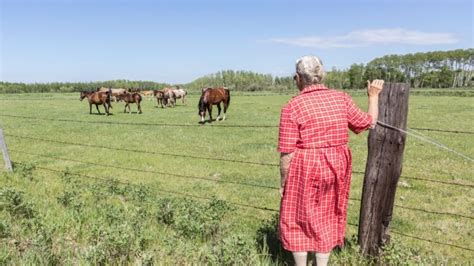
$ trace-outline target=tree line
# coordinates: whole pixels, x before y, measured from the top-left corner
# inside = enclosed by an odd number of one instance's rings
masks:
[[[366,85],[366,80],[383,79],[388,82],[402,82],[409,83],[412,88],[451,88],[470,87],[474,85],[474,49],[460,49],[448,51],[438,51],[400,55],[387,55],[373,60],[366,64],[353,64],[347,69],[338,69],[334,68],[328,71],[325,83],[328,87],[344,89],[363,89]],[[297,89],[292,77],[281,77],[247,71],[224,70],[219,72],[201,77],[187,84],[173,84],[177,86],[182,86],[192,91],[198,91],[204,87],[210,87],[225,86],[237,91],[269,91],[282,92]],[[87,90],[93,90],[98,87],[128,88],[141,89],[162,89],[172,84],[144,81],[113,80],[101,82],[69,82],[35,83],[30,84],[22,83],[0,82],[0,93],[51,92],[77,92]]]
[[[118,80],[110,80],[112,81],[88,82],[63,82],[41,83],[13,83],[0,81],[0,93],[21,93],[64,92],[71,92],[90,91],[100,87],[115,88],[145,89],[161,89],[170,85],[166,83],[159,83],[151,81],[140,81]]]

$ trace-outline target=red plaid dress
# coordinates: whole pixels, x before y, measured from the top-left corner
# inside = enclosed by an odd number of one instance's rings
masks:
[[[345,93],[329,89],[323,85],[314,85],[305,88],[299,95],[291,99],[282,110],[280,122],[278,151],[282,153],[293,153],[281,203],[280,212],[280,238],[285,249],[291,251],[312,251],[325,253],[330,251],[336,246],[342,246],[344,240],[348,201],[351,177],[351,152],[348,146],[348,128],[358,134],[370,126],[372,119],[370,115],[361,111],[355,104],[350,96]]]

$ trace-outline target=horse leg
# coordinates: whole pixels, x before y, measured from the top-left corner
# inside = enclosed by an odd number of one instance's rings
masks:
[[[124,109],[124,113],[126,113],[126,110],[127,104],[125,104]]]
[[[228,106],[228,102],[224,102],[224,109],[223,120],[227,119],[226,118],[226,113]]]
[[[139,110],[139,114],[143,113],[142,112],[140,102],[137,102],[138,110]]]
[[[210,118],[210,122],[212,122],[213,121],[212,116],[212,104],[209,104],[208,109],[209,114]]]
[[[218,112],[218,117],[217,115],[216,121],[219,121],[220,117],[221,109],[220,103],[217,104]]]
[[[92,103],[89,103],[90,109],[90,114],[92,114]]]
[[[104,103],[104,107],[107,117],[109,114],[109,108],[107,104],[108,103]]]
[[[98,104],[95,104],[97,110],[99,114],[101,114],[98,107]]]

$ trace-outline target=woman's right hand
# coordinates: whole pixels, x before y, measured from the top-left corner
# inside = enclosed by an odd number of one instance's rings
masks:
[[[384,80],[375,79],[371,83],[368,79],[367,84],[367,92],[369,97],[376,97],[379,95],[383,88]]]

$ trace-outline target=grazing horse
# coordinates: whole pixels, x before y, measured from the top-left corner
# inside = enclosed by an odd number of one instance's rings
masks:
[[[97,88],[96,91],[109,91],[109,89],[111,93],[111,97],[114,102],[117,102],[117,96],[126,92],[126,90],[122,88],[111,88],[99,87],[101,88]]]
[[[153,94],[154,96],[157,100],[157,104],[162,106],[160,107],[163,108],[164,108],[163,104],[164,96],[164,92],[159,90],[153,90]]]
[[[210,118],[209,122],[212,122],[212,105],[217,105],[218,111],[218,115],[215,121],[219,121],[220,117],[221,108],[220,103],[223,102],[224,108],[224,115],[222,120],[225,120],[226,116],[226,112],[228,107],[230,103],[230,91],[224,87],[218,88],[206,88],[202,90],[202,94],[199,101],[198,107],[199,111],[198,113],[201,117],[201,122],[203,124],[206,113],[206,109],[208,110]]]
[[[109,115],[109,109],[112,107],[110,101],[111,96],[111,92],[109,91],[102,91],[96,92],[82,91],[80,94],[80,101],[87,97],[89,103],[90,109],[90,114],[92,114],[92,104],[95,104],[97,110],[99,114],[101,114],[99,110],[98,105],[104,105],[104,108],[107,115]]]
[[[136,103],[138,108],[139,114],[143,113],[142,112],[140,104],[142,99],[141,95],[138,93],[126,93],[124,94],[118,95],[117,98],[118,101],[122,101],[123,100],[126,104],[125,103],[124,113],[125,113],[128,106],[129,113],[131,113],[130,107],[130,103]]]
[[[178,89],[174,89],[173,92],[175,96],[175,98],[180,98],[182,99],[182,103],[185,104],[186,101],[185,98],[187,94],[187,91],[185,89],[179,88]]]
[[[163,91],[163,101],[166,107],[175,107],[176,103],[176,97],[173,91],[173,89],[169,88],[164,88]]]

